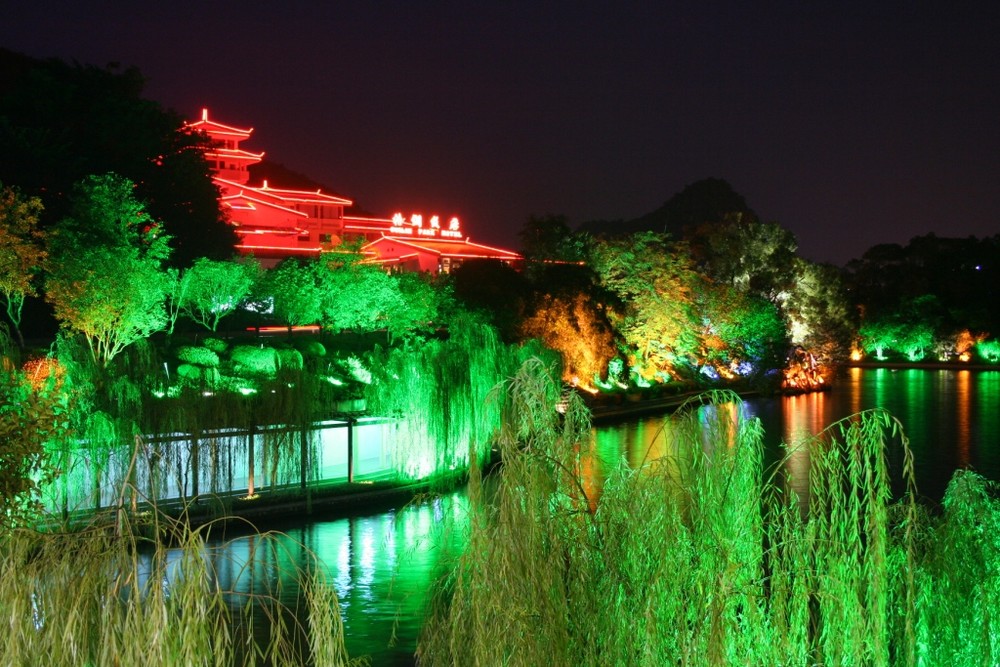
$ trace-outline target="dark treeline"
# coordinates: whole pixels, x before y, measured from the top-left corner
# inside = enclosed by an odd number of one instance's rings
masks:
[[[179,131],[185,121],[179,114],[141,96],[145,82],[139,70],[111,65],[105,68],[68,63],[55,59],[41,60],[0,49],[0,184],[17,187],[26,195],[39,197],[45,207],[40,222],[44,229],[69,213],[73,185],[88,176],[115,173],[134,182],[136,197],[144,203],[151,217],[161,222],[172,239],[171,263],[188,267],[196,257],[228,258],[237,239],[231,227],[225,223],[215,188],[197,136]]]
[[[844,270],[853,301],[858,304],[862,323],[891,321],[922,325],[929,328],[937,338],[941,338],[967,329],[974,334],[996,336],[1000,329],[1000,310],[997,306],[1000,295],[1000,235],[987,238],[945,238],[930,234],[911,239],[907,245],[885,244],[872,247],[859,259],[851,261]]]

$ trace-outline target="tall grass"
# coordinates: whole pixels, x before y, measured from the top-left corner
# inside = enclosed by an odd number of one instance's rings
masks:
[[[504,462],[491,497],[486,499],[474,470],[468,547],[437,588],[433,612],[417,648],[421,664],[596,665],[993,665],[999,660],[1000,510],[986,481],[968,473],[957,475],[945,498],[943,516],[933,516],[917,504],[910,451],[898,422],[883,411],[864,412],[833,425],[803,444],[811,457],[808,504],[804,506],[784,476],[764,469],[761,424],[742,418],[737,397],[724,392],[707,395],[673,415],[663,431],[665,454],[631,468],[622,465],[607,479],[599,498],[587,498],[580,470],[580,458],[588,440],[589,420],[574,396],[560,397],[557,381],[538,364],[527,364],[510,383],[500,442]],[[904,483],[901,499],[893,501],[890,461],[898,463]],[[567,407],[561,416],[554,408],[560,400]]]
[[[159,524],[158,529],[167,529],[174,545],[168,548],[162,541],[145,541],[98,524],[81,532],[44,534],[17,529],[0,538],[0,608],[10,629],[0,644],[0,664],[7,665],[252,665],[312,665],[327,667],[360,663],[349,659],[343,644],[343,628],[335,593],[318,566],[294,575],[306,591],[307,609],[300,623],[276,602],[275,592],[266,588],[240,593],[220,589],[215,571],[219,565],[206,548],[202,533],[174,525]],[[269,611],[271,632],[266,639],[253,641],[254,609]]]

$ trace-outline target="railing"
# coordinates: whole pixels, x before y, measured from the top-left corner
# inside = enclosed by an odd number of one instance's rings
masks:
[[[393,436],[399,421],[390,418],[362,417],[316,422],[305,426],[289,425],[256,426],[245,429],[222,429],[189,433],[170,433],[138,438],[132,443],[109,449],[82,443],[62,454],[59,468],[64,472],[43,494],[43,503],[50,512],[64,514],[116,506],[124,502],[168,504],[189,502],[212,496],[231,499],[298,487],[303,493],[334,484],[397,478],[397,470],[393,463]]]

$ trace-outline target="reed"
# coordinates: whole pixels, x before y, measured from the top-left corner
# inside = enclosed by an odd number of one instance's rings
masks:
[[[160,541],[148,541],[106,525],[95,525],[78,532],[40,533],[19,529],[0,537],[0,605],[10,626],[4,642],[0,642],[0,665],[110,665],[143,664],[166,665],[298,665],[337,666],[363,663],[350,660],[343,644],[343,628],[335,594],[320,567],[288,574],[304,589],[308,607],[301,623],[277,602],[279,592],[258,581],[252,591],[226,591],[219,587],[216,569],[224,566],[207,547],[201,530],[190,530],[163,517],[156,519],[160,532],[167,531],[172,547]],[[267,610],[271,631],[264,640],[253,636],[254,614]],[[260,536],[262,548],[279,541],[268,535]]]
[[[883,411],[862,412],[787,450],[787,455],[809,455],[809,498],[799,499],[781,468],[765,469],[760,423],[743,418],[738,398],[724,391],[705,395],[664,421],[662,452],[633,467],[622,465],[607,479],[599,498],[587,497],[579,464],[588,444],[589,421],[574,396],[561,396],[557,379],[539,363],[528,363],[510,383],[500,440],[504,464],[496,475],[495,492],[488,498],[474,469],[467,548],[436,588],[432,613],[417,648],[421,664],[686,665],[752,664],[783,665],[885,665],[996,664],[1000,576],[1000,510],[987,482],[969,473],[957,475],[945,498],[943,516],[935,516],[917,504],[911,455],[899,422]],[[899,494],[893,495],[892,468],[904,482]]]

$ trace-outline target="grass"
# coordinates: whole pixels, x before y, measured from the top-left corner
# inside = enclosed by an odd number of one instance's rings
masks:
[[[470,492],[472,514],[465,552],[436,589],[433,610],[417,649],[421,664],[504,665],[993,665],[1000,658],[1000,513],[993,484],[970,472],[957,473],[937,515],[917,503],[911,455],[899,422],[883,411],[864,412],[834,424],[814,439],[798,444],[809,456],[809,496],[805,505],[784,478],[764,468],[760,423],[741,418],[738,398],[724,391],[707,395],[670,417],[663,430],[666,454],[631,468],[622,465],[607,480],[599,498],[587,497],[579,464],[588,439],[589,420],[573,396],[560,397],[557,381],[538,364],[527,364],[510,384],[501,441],[504,464],[497,474],[495,493],[487,499],[474,471]],[[903,481],[902,496],[894,496],[890,469],[897,464]],[[563,399],[565,415],[553,409]]]

